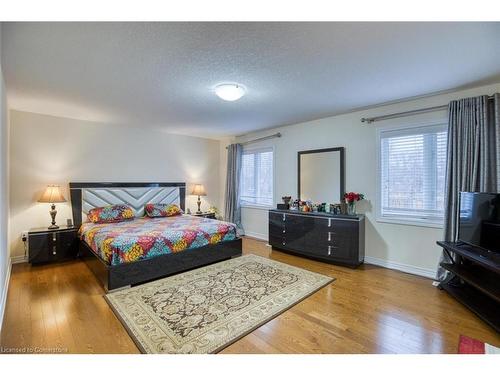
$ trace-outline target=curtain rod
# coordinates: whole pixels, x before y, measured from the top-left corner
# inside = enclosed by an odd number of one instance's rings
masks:
[[[361,122],[370,124],[376,121],[386,120],[389,119],[409,116],[413,115],[418,114],[448,109],[448,105],[440,105],[442,106],[437,106],[424,108],[402,112],[385,115],[373,117],[365,118],[361,118]],[[488,95],[488,99],[493,99],[493,95],[489,96]]]
[[[268,136],[263,137],[248,141],[240,143],[243,145],[251,144],[252,143],[261,141],[274,138],[279,138],[283,135],[279,132]],[[228,148],[227,146],[226,149]]]

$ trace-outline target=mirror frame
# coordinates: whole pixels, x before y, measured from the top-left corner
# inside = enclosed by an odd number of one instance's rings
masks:
[[[301,199],[300,196],[300,192],[301,160],[301,155],[305,154],[318,153],[330,152],[339,151],[340,153],[340,193],[339,202],[342,202],[345,191],[345,147],[333,147],[335,148],[330,148],[310,150],[299,151],[298,154],[298,164],[297,162],[298,168],[298,176],[297,193],[298,191],[297,199]],[[322,203],[321,201],[317,203]]]

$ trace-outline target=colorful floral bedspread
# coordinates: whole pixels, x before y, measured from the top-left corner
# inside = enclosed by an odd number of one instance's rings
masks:
[[[115,265],[153,257],[165,254],[180,252],[185,250],[198,248],[210,244],[215,244],[236,239],[236,228],[232,223],[186,215],[157,218],[142,217],[129,221],[114,223],[83,223],[80,229],[80,238],[86,242],[93,250],[97,254],[111,265]]]

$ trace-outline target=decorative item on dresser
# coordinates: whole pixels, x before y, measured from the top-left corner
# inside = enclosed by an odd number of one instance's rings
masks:
[[[347,214],[350,215],[356,215],[356,202],[357,202],[364,199],[364,194],[353,192],[349,192],[344,194],[344,198],[347,204]]]
[[[195,184],[191,192],[191,196],[192,195],[198,196],[197,203],[198,210],[197,210],[196,214],[202,214],[201,207],[201,201],[200,196],[206,196],[206,192],[204,186],[201,184]]]
[[[79,242],[78,237],[78,228],[65,226],[61,226],[57,229],[50,230],[46,228],[33,228],[28,233],[29,262],[32,264],[43,263],[65,260],[77,258],[78,250],[78,246]]]
[[[282,198],[283,202],[282,204],[278,203],[277,205],[277,209],[289,209],[290,207],[291,196],[283,196]]]
[[[66,202],[66,200],[62,194],[59,186],[55,185],[49,185],[44,192],[38,201],[40,203],[51,203],[51,209],[49,212],[52,218],[52,222],[48,229],[56,229],[60,227],[56,225],[55,219],[57,212],[56,208],[55,203],[59,203]]]
[[[365,246],[364,242],[365,232],[365,220],[364,215],[336,215],[320,212],[302,212],[290,210],[269,210],[269,244],[274,248],[281,250],[331,263],[356,267],[364,262]]]

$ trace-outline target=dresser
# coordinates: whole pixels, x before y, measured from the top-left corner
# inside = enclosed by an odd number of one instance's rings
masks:
[[[58,229],[36,228],[31,229],[28,234],[29,263],[34,264],[52,262],[73,259],[77,256],[78,250],[78,228],[74,227],[61,226]]]
[[[335,215],[327,213],[304,212],[288,210],[269,210],[269,243],[273,248],[331,263],[355,267],[364,262],[365,246],[365,215]]]

